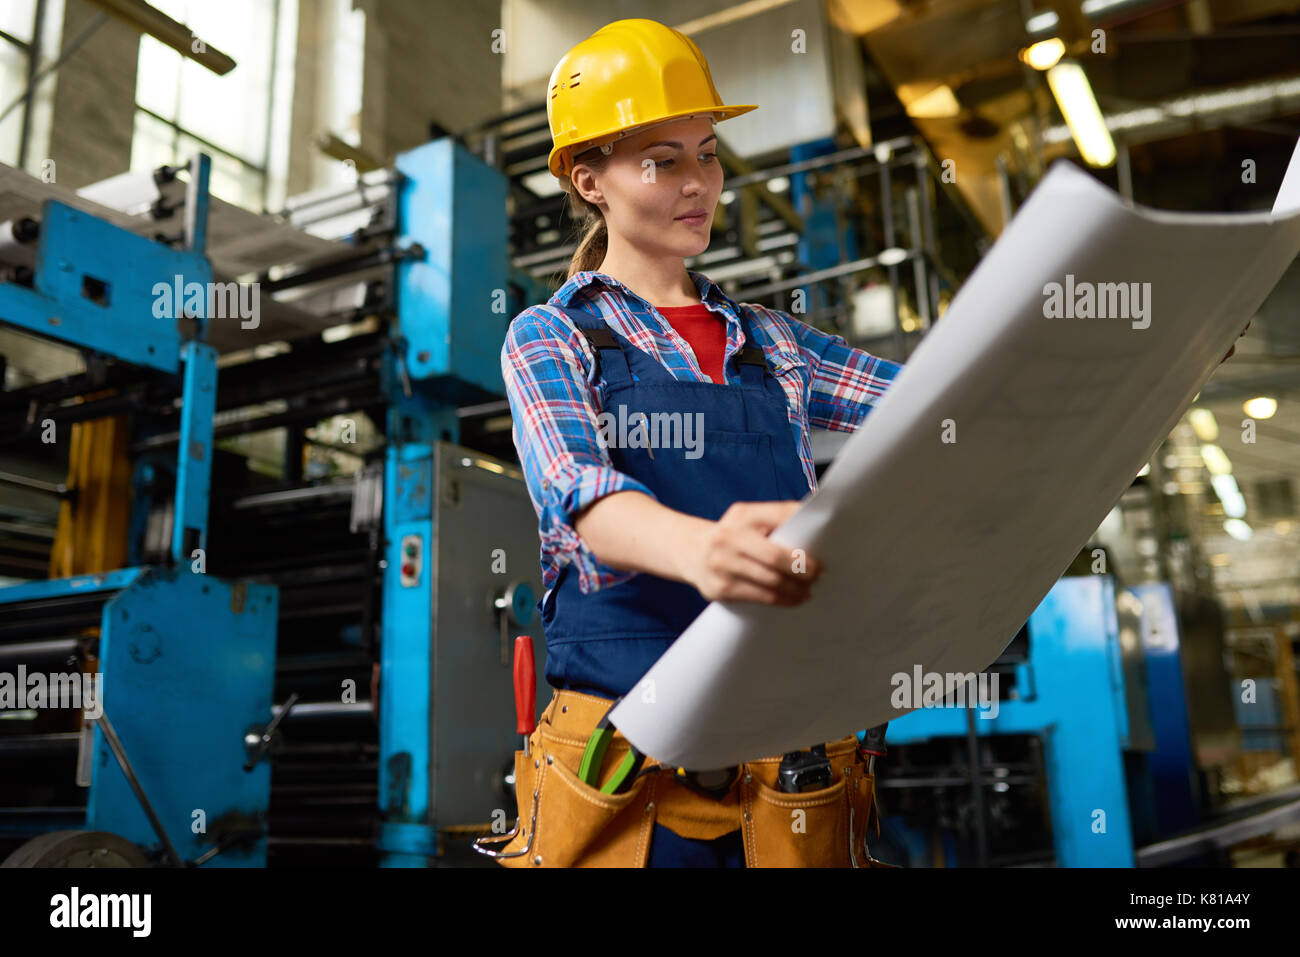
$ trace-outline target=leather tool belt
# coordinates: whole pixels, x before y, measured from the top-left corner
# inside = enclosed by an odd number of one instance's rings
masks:
[[[779,755],[742,764],[733,786],[721,798],[707,796],[674,779],[673,770],[648,757],[633,784],[620,794],[606,794],[578,779],[578,769],[590,734],[612,704],[608,699],[569,691],[556,691],[529,740],[527,749],[515,752],[515,775],[518,812],[516,827],[510,834],[483,838],[478,845],[506,867],[646,867],[653,826],[657,823],[683,837],[710,840],[741,829],[747,867],[890,867],[871,858],[864,839],[870,826],[879,834],[874,797],[874,778],[858,754],[855,735],[826,745],[835,781],[830,787],[798,794],[778,791]],[[629,749],[626,739],[616,731],[605,762],[615,766]]]

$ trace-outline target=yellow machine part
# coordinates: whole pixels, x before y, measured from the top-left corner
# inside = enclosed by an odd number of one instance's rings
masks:
[[[127,563],[127,529],[130,511],[132,470],[127,447],[128,424],[125,415],[75,423],[70,428],[70,447],[67,486],[76,493],[73,499],[62,504],[50,558],[50,578],[62,578],[123,568]]]

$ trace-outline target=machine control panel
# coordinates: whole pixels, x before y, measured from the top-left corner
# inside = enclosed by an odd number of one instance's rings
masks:
[[[423,549],[421,535],[407,535],[402,538],[400,556],[400,583],[403,588],[415,587],[419,584],[421,575]]]

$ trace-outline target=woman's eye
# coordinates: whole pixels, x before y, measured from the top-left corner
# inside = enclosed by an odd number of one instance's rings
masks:
[[[709,165],[717,160],[717,153],[704,153],[699,155],[702,164]],[[665,160],[657,161],[655,165],[659,168],[668,168],[676,161],[670,158]]]

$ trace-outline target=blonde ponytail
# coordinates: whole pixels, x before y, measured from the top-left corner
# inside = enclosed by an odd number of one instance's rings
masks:
[[[560,177],[560,186],[568,194],[571,217],[577,220],[580,239],[569,265],[566,280],[578,272],[597,270],[603,261],[608,249],[608,231],[603,215],[598,207],[584,199],[574,188],[570,176]],[[604,172],[610,158],[598,148],[593,148],[575,156],[574,165],[581,163],[598,172]]]

